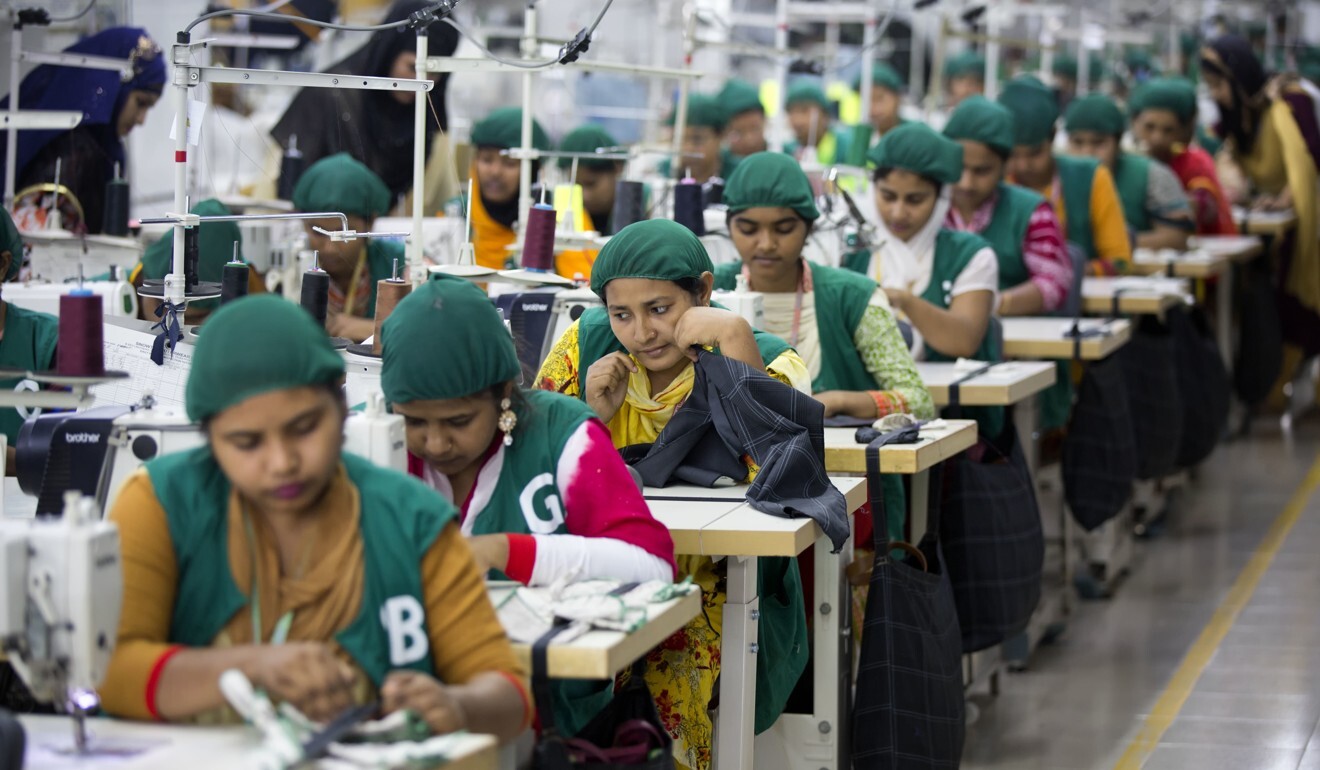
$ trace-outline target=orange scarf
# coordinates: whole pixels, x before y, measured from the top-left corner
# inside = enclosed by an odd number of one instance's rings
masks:
[[[485,208],[480,191],[479,185],[474,185],[471,206],[471,217],[473,232],[473,244],[477,265],[497,270],[503,270],[515,265],[511,265],[511,252],[507,247],[515,243],[517,237],[515,231],[492,218]]]

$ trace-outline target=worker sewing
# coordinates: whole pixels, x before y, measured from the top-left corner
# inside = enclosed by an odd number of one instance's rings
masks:
[[[800,162],[815,163],[827,166],[845,161],[848,155],[849,138],[832,125],[832,105],[819,85],[812,81],[803,79],[791,85],[785,98],[785,107],[788,120],[795,139],[784,147],[785,151]]]
[[[600,159],[563,157],[558,159],[558,166],[565,172],[576,167],[576,177],[572,181],[582,188],[582,202],[586,217],[585,229],[604,234],[611,234],[611,218],[614,207],[618,182],[623,177],[624,161],[607,158]],[[620,152],[618,141],[601,127],[589,124],[571,131],[560,142],[560,150],[573,153]],[[560,253],[555,258],[556,272],[564,277],[589,279],[596,251],[573,250]]]
[[[901,117],[900,110],[906,86],[896,69],[887,62],[880,61],[873,64],[871,75],[872,88],[870,106],[869,123],[873,130],[876,142],[893,129],[905,122]],[[860,91],[860,77],[854,84],[854,89]]]
[[[123,600],[116,646],[100,693],[105,710],[128,719],[207,722],[230,716],[217,681],[224,670],[238,669],[275,700],[289,703],[315,721],[329,721],[351,705],[379,699],[383,712],[412,709],[436,734],[468,729],[510,740],[527,728],[530,717],[525,683],[450,504],[422,483],[342,452],[346,407],[342,392],[345,363],[307,313],[279,297],[267,295],[238,299],[216,312],[196,346],[185,397],[188,417],[203,426],[205,446],[155,459],[127,480],[109,516],[119,528],[123,566]]]
[[[683,155],[675,161],[667,159],[659,165],[659,172],[665,176],[689,177],[702,184],[713,178],[727,179],[737,164],[738,158],[723,144],[729,118],[725,108],[716,97],[703,94],[691,94],[688,99],[681,148]],[[668,126],[674,126],[677,116],[676,109],[668,118]]]
[[[1090,94],[1072,101],[1067,110],[1064,123],[1072,155],[1095,158],[1112,174],[1123,209],[1125,221],[1134,238],[1135,245],[1141,248],[1186,250],[1189,236],[1195,228],[1190,205],[1178,179],[1166,165],[1155,159],[1122,151],[1120,144],[1126,128],[1126,119],[1114,100],[1100,94]]]
[[[222,277],[224,265],[234,259],[243,260],[241,231],[235,222],[204,222],[199,227],[199,247],[198,280],[218,284]],[[129,282],[140,289],[146,279],[161,280],[173,270],[173,234],[171,230],[163,233],[161,238],[147,248],[138,264],[129,275]],[[189,300],[184,316],[184,323],[191,325],[201,324],[219,304],[218,298]],[[200,216],[224,216],[233,213],[217,199],[207,199],[194,206],[190,212]],[[157,311],[163,300],[143,295],[140,299],[140,317],[149,320],[158,319]],[[265,291],[264,281],[255,269],[249,269],[248,293],[260,293]]]
[[[53,129],[27,130],[18,133],[15,180],[20,199],[14,203],[20,227],[25,230],[43,229],[45,214],[39,207],[46,192],[28,196],[21,195],[26,187],[55,183],[58,163],[59,182],[76,201],[81,223],[65,219],[62,226],[80,233],[100,233],[103,229],[106,186],[118,170],[127,174],[124,138],[142,123],[160,98],[166,79],[165,56],[145,30],[137,27],[112,27],[68,47],[64,52],[121,59],[131,68],[125,78],[119,71],[42,64],[25,77],[19,89],[19,107],[24,110],[71,110],[83,114],[77,127],[62,131]],[[0,175],[3,171],[4,153],[0,150]],[[8,139],[0,133],[0,149]],[[0,109],[9,108],[7,96]]]
[[[1087,256],[1089,271],[1096,274],[1119,274],[1128,271],[1131,259],[1131,244],[1112,174],[1096,160],[1055,154],[1052,148],[1059,114],[1055,95],[1038,80],[1029,76],[1019,76],[1006,83],[998,101],[1012,113],[1014,121],[1014,148],[1008,164],[1009,181],[1040,193],[1050,202],[1068,241],[1081,248]]]
[[[986,62],[985,58],[974,51],[968,50],[950,57],[945,63],[946,93],[946,106],[951,109],[957,107],[965,99],[971,96],[984,94]]]
[[[330,232],[342,229],[344,224],[336,216],[303,221],[310,247],[318,253],[319,266],[330,276],[327,330],[331,335],[360,342],[373,334],[377,281],[392,277],[396,263],[401,272],[405,267],[404,249],[401,243],[374,239],[336,240],[319,232],[315,228]],[[385,213],[390,206],[390,194],[383,182],[363,164],[344,152],[319,160],[304,172],[293,192],[293,205],[300,212],[340,212],[348,217],[348,229],[368,233],[375,218]]]
[[[736,78],[727,81],[717,96],[729,116],[725,137],[728,150],[737,157],[744,157],[768,150],[768,144],[765,136],[767,117],[758,89],[750,83]]]
[[[49,370],[54,367],[58,335],[58,320],[51,315],[22,308],[0,298],[0,368],[33,371]],[[24,255],[24,246],[16,226],[6,210],[0,207],[0,274],[5,282],[16,281]],[[16,471],[16,448],[19,431],[27,416],[14,407],[2,407],[0,411],[0,431],[6,439],[5,475],[14,476]],[[0,381],[0,390],[13,390],[30,386],[35,389],[34,382],[21,378]]]
[[[739,360],[790,385],[809,386],[804,362],[783,340],[754,331],[739,315],[709,305],[714,278],[710,261],[698,238],[684,227],[668,220],[647,220],[626,227],[603,248],[592,273],[592,289],[605,301],[605,308],[589,308],[556,343],[537,377],[542,388],[582,398],[610,428],[615,447],[653,442],[688,397],[695,381],[692,346],[696,345]],[[661,718],[675,738],[675,755],[680,764],[693,770],[708,770],[713,746],[713,726],[708,709],[719,673],[725,567],[704,556],[679,556],[678,574],[692,577],[702,587],[704,613],[652,653],[647,680],[656,698]],[[806,633],[797,563],[788,559],[760,559],[761,645],[757,660],[756,732],[764,731],[779,716],[806,663],[806,645],[794,642]],[[749,481],[757,469],[748,467]]]
[[[1169,166],[1179,180],[1190,202],[1197,234],[1230,235],[1239,232],[1232,216],[1231,206],[1220,183],[1213,156],[1194,142],[1197,111],[1197,96],[1194,84],[1184,78],[1157,78],[1146,83],[1136,89],[1128,106],[1134,136],[1144,147],[1151,157]]]
[[[652,517],[644,499],[611,441],[609,431],[583,401],[542,390],[522,390],[518,385],[520,367],[513,340],[497,310],[482,290],[458,277],[428,281],[401,302],[383,327],[382,388],[395,413],[404,416],[410,472],[459,507],[460,525],[481,568],[492,570],[496,577],[544,587],[561,579],[673,580],[673,546],[668,531]],[[588,684],[555,694],[556,724],[573,735],[609,700],[612,689]]]
[[[963,146],[963,175],[953,189],[952,202],[945,225],[951,229],[973,232],[988,240],[994,249],[999,263],[999,287],[998,316],[1037,315],[1056,311],[1065,304],[1072,286],[1073,270],[1056,215],[1042,195],[1005,182],[1009,160],[1014,148],[1014,117],[1005,107],[975,94],[963,100],[953,112],[942,133]]]
[[[472,170],[476,183],[470,206],[472,241],[478,265],[497,270],[515,267],[514,253],[507,248],[517,241],[515,226],[518,220],[521,177],[521,160],[507,154],[508,150],[521,147],[522,109],[509,107],[497,109],[473,126],[470,139],[474,150]],[[533,149],[547,151],[553,148],[548,136],[538,122],[533,119],[531,140]],[[540,160],[531,163],[533,179],[539,175]]]

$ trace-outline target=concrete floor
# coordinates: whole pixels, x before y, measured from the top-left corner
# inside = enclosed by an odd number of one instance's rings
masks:
[[[963,767],[969,770],[1049,768],[1086,770],[1115,767],[1184,659],[1315,462],[1320,448],[1320,418],[1313,416],[1297,425],[1290,440],[1285,440],[1272,420],[1258,419],[1253,435],[1221,446],[1202,467],[1169,520],[1164,536],[1141,542],[1133,569],[1113,599],[1079,602],[1062,637],[1036,651],[1027,672],[1002,674],[999,697],[973,696],[977,718],[968,728]],[[1320,770],[1320,543],[1320,493],[1316,491],[1234,623],[1223,637],[1173,721],[1141,765],[1149,770]]]

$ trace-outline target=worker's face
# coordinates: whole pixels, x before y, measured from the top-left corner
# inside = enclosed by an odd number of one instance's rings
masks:
[[[8,275],[9,268],[13,260],[21,257],[7,250],[0,251],[0,282],[5,281],[4,277]]]
[[[872,89],[870,109],[870,117],[871,125],[879,132],[885,132],[898,125],[901,99],[900,94],[888,88],[874,85]]]
[[[796,281],[802,252],[808,233],[807,223],[792,209],[784,207],[753,207],[737,213],[730,218],[729,227],[731,239],[750,275],[752,285],[760,287],[780,287]]]
[[[703,177],[718,174],[720,169],[720,155],[723,133],[707,126],[689,126],[684,127],[682,152],[700,156],[699,158],[686,157],[677,159],[676,167],[681,171],[689,165],[695,168],[699,167],[704,170]]]
[[[393,411],[404,418],[406,440],[408,451],[426,462],[436,471],[450,477],[460,474],[480,462],[496,437],[500,409],[496,395],[486,390],[470,396],[452,399],[416,401],[392,405]]]
[[[708,304],[713,284],[713,274],[704,273],[702,294],[695,297],[672,281],[637,278],[621,278],[610,281],[606,287],[605,300],[612,330],[617,339],[647,370],[657,372],[672,371],[688,362],[685,352],[675,344],[675,330],[682,315],[695,306]]]
[[[482,200],[494,204],[503,204],[511,202],[517,197],[519,190],[521,165],[519,160],[501,153],[500,149],[488,147],[478,148],[475,161],[477,180]]]
[[[1069,150],[1071,154],[1094,158],[1112,171],[1117,158],[1119,146],[1117,137],[1100,132],[1087,130],[1069,132],[1068,137]]]
[[[1185,142],[1185,129],[1178,117],[1171,111],[1162,109],[1145,109],[1138,114],[1132,124],[1134,136],[1147,150],[1149,154],[1157,158],[1168,158],[1173,155],[1173,145]]]
[[[998,185],[1003,179],[1006,162],[986,144],[970,140],[962,140],[964,164],[962,175],[953,190],[953,202],[961,210],[975,210],[985,203],[995,191]]]
[[[1229,80],[1210,70],[1202,68],[1202,79],[1206,85],[1211,97],[1221,110],[1232,110],[1235,105],[1232,84]]]
[[[726,130],[726,139],[730,150],[736,155],[745,156],[767,150],[767,145],[765,137],[766,117],[761,110],[751,109],[738,114],[731,119]]]
[[[973,95],[979,95],[984,93],[984,84],[981,78],[968,75],[950,78],[948,88],[948,96],[950,110],[963,100]]]
[[[403,51],[398,54],[388,74],[391,79],[413,79],[417,78],[416,65],[416,53],[412,51]],[[405,104],[411,104],[415,102],[418,93],[408,90],[400,90],[392,92],[392,96],[399,102]],[[440,79],[439,73],[428,73],[428,77],[435,83]]]
[[[318,227],[327,231],[338,231],[344,226],[337,217],[302,220],[308,239],[309,247],[317,252],[317,258],[322,269],[333,276],[341,276],[353,270],[365,244],[363,238],[349,241],[334,241],[329,237],[318,232],[313,228]],[[347,215],[348,227],[359,232],[368,232],[371,222],[362,217],[355,215]]]
[[[819,141],[827,126],[825,111],[817,104],[810,102],[798,102],[788,106],[787,115],[790,126],[794,133],[798,144],[802,147],[812,146]]]
[[[158,102],[160,95],[153,92],[138,90],[129,91],[115,121],[119,137],[126,137],[136,126],[143,125],[150,110]]]
[[[583,189],[583,205],[588,214],[595,219],[609,215],[614,207],[617,183],[622,166],[615,163],[609,170],[598,170],[579,166],[575,181]]]
[[[228,480],[244,499],[263,513],[299,514],[311,511],[321,500],[339,467],[346,411],[342,399],[325,387],[300,387],[273,391],[251,397],[217,414],[209,423],[207,433],[213,456]]]
[[[1056,75],[1056,84],[1059,92],[1066,95],[1072,95],[1076,90],[1076,81],[1073,77]]]
[[[886,227],[894,235],[905,242],[916,235],[930,220],[937,202],[939,190],[932,182],[918,175],[902,169],[894,169],[885,177],[876,180],[874,186],[877,210]]]
[[[1052,183],[1054,172],[1054,160],[1050,143],[1043,142],[1037,145],[1015,147],[1010,157],[1008,172],[1014,183],[1034,189],[1041,189]]]

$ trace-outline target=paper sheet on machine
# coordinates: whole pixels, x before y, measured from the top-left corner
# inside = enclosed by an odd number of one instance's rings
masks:
[[[98,405],[133,405],[139,403],[145,393],[150,392],[159,406],[183,409],[185,386],[192,359],[193,347],[191,343],[180,341],[174,352],[166,351],[163,365],[158,366],[149,357],[157,333],[149,331],[150,323],[133,319],[106,318],[104,324],[105,369],[112,371],[127,371],[130,376],[126,379],[112,381],[92,389]]]

